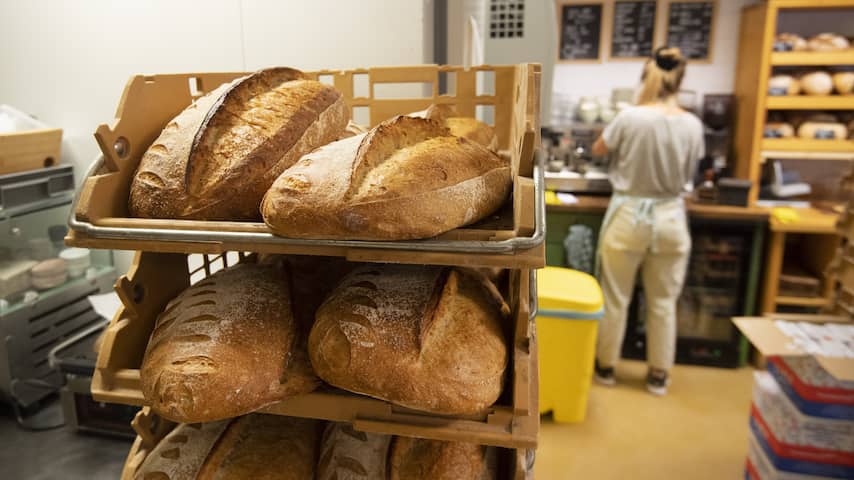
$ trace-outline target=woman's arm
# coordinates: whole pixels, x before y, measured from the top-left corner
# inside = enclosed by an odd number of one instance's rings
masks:
[[[592,155],[598,157],[607,155],[609,151],[607,146],[604,140],[603,135],[600,135],[598,139],[595,142],[592,147]]]

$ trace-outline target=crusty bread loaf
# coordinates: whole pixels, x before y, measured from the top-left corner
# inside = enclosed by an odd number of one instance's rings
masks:
[[[316,480],[362,480],[387,479],[387,463],[390,444],[392,437],[388,435],[370,433],[355,431],[351,425],[339,423],[328,423],[325,429],[320,449],[320,456],[317,466]]]
[[[142,217],[211,220],[253,220],[259,217],[258,206],[263,195],[279,174],[292,165],[303,155],[326,143],[336,140],[347,125],[349,114],[341,94],[331,87],[315,81],[305,79],[301,71],[287,68],[271,68],[236,80],[220,87],[199,99],[171,121],[142,157],[130,188],[129,209],[131,215]]]
[[[220,436],[230,423],[231,419],[214,422],[178,425],[169,434],[164,437],[148,455],[134,476],[134,480],[194,480],[206,459]]]
[[[313,390],[319,383],[308,362],[302,335],[292,312],[290,287],[285,270],[275,265],[240,264],[219,272],[190,287],[171,301],[157,320],[140,369],[142,393],[154,411],[168,419],[180,422],[210,421],[244,414],[285,398]]]
[[[313,480],[319,430],[318,421],[271,415],[253,414],[238,418],[198,424],[180,424],[162,440],[147,457],[134,476],[136,480]]]
[[[427,238],[476,221],[495,211],[508,195],[511,183],[509,163],[481,145],[449,134],[447,129],[430,120],[410,117],[397,117],[379,125],[368,133],[347,138],[322,147],[304,157],[279,177],[264,197],[261,210],[265,221],[277,235],[299,238],[366,239],[392,240]]]
[[[314,475],[319,435],[319,425],[315,420],[272,415],[254,414],[235,419],[224,432],[204,463],[196,480],[314,480]]]
[[[404,437],[394,437],[389,463],[390,480],[495,480],[497,471],[497,453],[496,448],[467,443],[439,441]]]
[[[309,355],[316,372],[326,382],[343,389],[372,396],[414,409],[442,414],[476,414],[485,412],[500,395],[507,358],[507,350],[501,328],[499,308],[475,277],[441,267],[387,264],[361,266],[346,276],[317,311],[316,321],[309,338]]]
[[[481,121],[471,117],[460,116],[456,109],[452,106],[445,104],[434,104],[424,112],[424,117],[435,121],[448,128],[451,134],[458,137],[462,137],[484,146],[493,151],[497,151],[498,144],[498,140],[494,130],[491,126]]]

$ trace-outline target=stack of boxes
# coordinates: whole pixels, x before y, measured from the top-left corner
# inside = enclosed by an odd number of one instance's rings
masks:
[[[776,480],[847,479],[854,478],[854,382],[839,380],[827,372],[813,356],[795,356],[769,357],[767,372],[756,372],[750,418],[750,440],[746,477],[752,480]]]

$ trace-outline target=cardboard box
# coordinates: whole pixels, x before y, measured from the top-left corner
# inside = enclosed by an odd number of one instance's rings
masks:
[[[854,322],[844,317],[813,315],[776,315],[772,318],[762,317],[739,317],[732,319],[736,326],[763,356],[800,356],[811,355],[792,337],[783,332],[778,326],[776,320],[782,320],[792,322],[804,322],[818,324],[840,324],[854,327]],[[816,354],[812,355],[824,370],[840,381],[854,381],[854,358],[848,358],[841,356],[833,356],[826,354]]]

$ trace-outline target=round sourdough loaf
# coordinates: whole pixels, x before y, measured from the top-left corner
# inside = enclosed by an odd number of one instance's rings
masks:
[[[351,425],[340,423],[329,423],[326,427],[321,441],[320,454],[316,474],[316,480],[370,480],[379,479],[384,480],[388,478],[387,467],[389,448],[392,436],[387,435],[355,431]]]
[[[330,86],[305,78],[302,72],[288,68],[272,68],[263,70],[221,86],[197,100],[166,125],[161,134],[143,155],[130,187],[129,208],[131,215],[140,217],[209,220],[252,220],[260,218],[258,207],[264,194],[276,178],[305,154],[338,138],[347,126],[349,113],[341,94]]]
[[[382,123],[365,134],[357,135],[334,142],[304,156],[277,179],[263,199],[261,210],[265,221],[274,233],[285,237],[300,238],[394,240],[427,238],[482,219],[500,207],[508,195],[511,184],[509,163],[479,143],[451,135],[448,129],[431,120],[401,116]]]
[[[303,332],[293,314],[288,270],[278,265],[240,264],[218,272],[188,288],[169,303],[157,319],[140,370],[142,393],[155,412],[168,419],[180,422],[210,421],[244,414],[289,397],[314,390],[320,384],[308,361]]]
[[[336,387],[386,400],[409,408],[440,414],[483,414],[500,396],[508,355],[500,322],[501,314],[495,298],[481,284],[477,277],[440,267],[390,264],[361,266],[346,276],[319,308],[309,339],[309,354],[317,375]]]
[[[458,442],[448,442],[395,436],[389,459],[390,480],[495,480],[497,471],[497,450],[493,447],[488,447],[475,444]]]
[[[319,434],[319,423],[313,420],[262,414],[252,414],[238,418],[200,424],[183,424],[178,426],[159,443],[147,457],[134,476],[135,480],[309,480],[314,478],[314,465]]]

